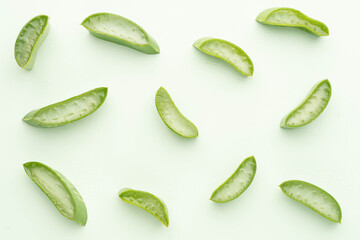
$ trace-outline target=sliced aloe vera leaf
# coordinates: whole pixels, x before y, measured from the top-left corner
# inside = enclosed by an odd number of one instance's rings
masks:
[[[253,76],[254,67],[252,62],[250,58],[241,48],[230,42],[220,39],[206,37],[198,40],[193,44],[195,48],[204,53],[218,58],[230,64],[242,74],[246,76]]]
[[[316,119],[325,109],[330,99],[331,95],[331,86],[329,81],[326,79],[317,83],[316,83],[307,95],[301,104],[283,118],[280,124],[281,128],[295,128],[300,127],[309,123]]]
[[[280,187],[284,194],[293,199],[307,206],[318,213],[331,221],[338,223],[341,223],[342,214],[340,206],[336,200],[328,193],[322,189],[310,183],[298,180],[291,180],[281,183]]]
[[[98,38],[115,43],[129,47],[148,54],[156,54],[160,53],[159,47],[157,43],[145,30],[135,23],[130,20],[118,15],[113,14],[109,13],[96,13],[87,17],[81,24],[93,35]]]
[[[106,98],[107,94],[107,87],[101,87],[89,91],[82,94],[60,102],[38,109],[34,110],[30,112],[24,116],[23,121],[33,126],[37,127],[46,128],[50,128],[64,125],[81,119],[89,115],[94,112],[102,105]]]
[[[323,23],[317,20],[312,19],[301,12],[295,9],[290,8],[286,8],[280,7],[282,8],[272,8],[265,10],[258,15],[256,19],[260,23],[267,25],[279,26],[286,27],[294,27],[308,32],[314,34],[318,36],[329,36],[329,30],[327,26]]]
[[[26,162],[23,166],[27,174],[39,187],[48,197],[59,211],[63,215],[68,218],[80,224],[81,225],[85,225],[87,221],[87,210],[84,202],[81,196],[77,190],[69,180],[57,171],[39,162]]]
[[[49,20],[48,16],[44,15],[40,15],[35,17],[25,24],[25,25],[21,30],[16,40],[15,47],[15,57],[16,61],[20,67],[26,70],[30,70],[33,68],[37,54],[39,49],[46,37],[49,31],[49,23],[48,25]]]
[[[173,131],[179,135],[186,138],[193,138],[198,136],[198,131],[195,125],[180,113],[180,112],[172,100],[170,96],[166,90],[161,86],[156,93],[155,102],[157,110],[161,118],[166,125]]]
[[[212,193],[210,200],[219,203],[225,203],[233,200],[240,196],[245,190],[249,187],[253,180],[256,172],[256,167],[257,167],[255,158],[252,156],[245,159],[231,176]]]
[[[127,188],[124,188],[118,193],[119,197],[124,201],[128,203],[141,208],[148,212],[154,216],[167,227],[168,227],[169,223],[169,220],[167,208],[165,204],[162,200],[150,193],[143,191],[135,190]]]

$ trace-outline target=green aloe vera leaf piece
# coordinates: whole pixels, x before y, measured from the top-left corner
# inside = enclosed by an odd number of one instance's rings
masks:
[[[21,30],[16,40],[15,47],[15,57],[16,61],[20,67],[26,70],[31,70],[33,67],[35,62],[36,56],[40,47],[45,39],[49,31],[49,17],[44,15],[40,15],[33,18],[28,22],[25,25]]]
[[[255,158],[252,156],[245,159],[231,176],[221,185],[212,193],[210,200],[219,203],[225,203],[233,200],[240,196],[245,190],[249,187],[253,180],[255,175],[257,166]]]
[[[327,26],[323,23],[319,21],[313,19],[307,16],[301,12],[295,9],[289,8],[285,8],[281,7],[279,8],[272,8],[265,10],[258,15],[256,19],[260,23],[267,25],[279,26],[286,27],[294,27],[308,32],[314,34],[318,36],[329,36],[329,30]]]
[[[336,200],[328,193],[322,189],[310,183],[298,180],[291,180],[281,183],[280,187],[284,194],[293,199],[307,206],[329,220],[340,224],[342,218],[342,214],[340,206]]]
[[[283,118],[280,124],[281,128],[295,128],[300,127],[309,123],[316,119],[325,109],[330,99],[331,95],[331,87],[330,82],[326,79],[315,84],[300,105]]]
[[[63,101],[38,109],[34,110],[30,112],[24,116],[23,121],[35,127],[48,128],[56,127],[64,125],[81,119],[89,115],[94,112],[102,105],[106,98],[108,89],[105,87],[100,87]]]
[[[148,54],[156,54],[160,53],[159,47],[157,43],[145,30],[135,23],[130,20],[118,15],[113,14],[109,13],[96,13],[87,17],[81,24],[93,35],[98,38],[115,43],[129,47]]]
[[[230,64],[231,65],[242,74],[246,76],[253,76],[254,67],[252,62],[250,58],[241,48],[230,42],[220,39],[206,37],[198,40],[193,44],[195,48],[204,53],[218,58]]]
[[[143,191],[135,190],[127,188],[124,188],[118,193],[119,197],[124,201],[128,203],[141,208],[148,212],[154,216],[167,227],[168,227],[169,223],[169,220],[167,208],[165,204],[162,200],[150,193]]]
[[[163,87],[160,87],[156,93],[155,102],[157,110],[161,118],[166,125],[173,131],[179,135],[186,138],[193,138],[198,136],[198,131],[195,125],[181,114],[168,93]]]
[[[57,171],[39,162],[26,162],[23,166],[27,174],[39,187],[48,197],[59,211],[63,215],[68,218],[80,224],[81,225],[85,225],[87,221],[87,210],[84,202],[80,194],[69,180]]]

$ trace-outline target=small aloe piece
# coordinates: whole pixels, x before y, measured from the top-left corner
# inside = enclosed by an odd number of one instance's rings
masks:
[[[241,48],[230,42],[220,39],[206,37],[198,40],[193,44],[195,48],[204,53],[218,58],[230,64],[242,74],[246,76],[253,76],[254,67],[252,62],[250,58]]]
[[[328,104],[331,96],[331,86],[329,81],[326,79],[317,83],[316,83],[307,95],[301,104],[297,107],[291,112],[283,118],[280,124],[281,128],[295,128],[300,127],[309,123],[316,119],[324,110]]]
[[[181,114],[168,93],[163,87],[160,87],[156,94],[155,101],[156,107],[161,118],[168,127],[173,131],[179,135],[186,138],[193,138],[198,136],[198,131],[195,125]]]
[[[294,27],[308,32],[314,34],[318,36],[329,36],[329,30],[327,26],[323,23],[319,21],[313,19],[307,16],[301,12],[295,9],[289,8],[285,8],[281,7],[279,8],[272,8],[265,10],[259,14],[256,20],[260,23],[268,25],[288,27]]]
[[[128,203],[141,208],[148,212],[154,216],[167,227],[168,227],[169,223],[169,220],[167,208],[165,204],[162,200],[150,193],[143,191],[135,190],[127,188],[124,188],[118,193],[119,197],[124,201]]]
[[[39,162],[26,162],[23,166],[27,174],[38,186],[47,196],[52,202],[62,215],[80,224],[81,225],[85,225],[87,221],[87,210],[84,202],[80,194],[69,180],[57,171]]]
[[[121,16],[109,13],[96,13],[87,17],[81,24],[93,35],[98,38],[115,43],[129,47],[148,54],[157,54],[160,52],[159,47],[157,43],[145,30],[135,23]]]
[[[30,70],[33,68],[38,50],[45,39],[49,31],[49,26],[48,22],[49,20],[48,16],[44,15],[40,15],[33,18],[28,22],[25,25],[21,30],[16,40],[15,47],[15,57],[16,61],[20,67],[26,70]]]
[[[342,214],[341,209],[337,201],[328,193],[322,189],[310,183],[298,180],[290,180],[282,183],[280,187],[284,194],[293,199],[307,206],[329,220],[337,223],[341,223]]]
[[[24,116],[23,121],[33,126],[37,127],[46,128],[50,128],[64,125],[81,119],[89,115],[94,112],[102,105],[106,98],[108,89],[105,87],[101,87],[89,91],[61,102],[56,103],[42,108],[34,110],[30,112]]]
[[[221,185],[212,193],[210,200],[219,203],[225,203],[233,200],[238,197],[249,187],[253,180],[256,172],[256,167],[257,167],[255,158],[252,156],[245,159],[231,176]]]

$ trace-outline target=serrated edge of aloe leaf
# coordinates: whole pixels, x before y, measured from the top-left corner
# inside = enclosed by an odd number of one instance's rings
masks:
[[[46,165],[42,163],[38,162],[28,162],[23,164],[24,169],[26,173],[30,178],[41,190],[50,200],[60,213],[67,218],[71,220],[76,222],[82,226],[85,226],[87,221],[87,211],[86,206],[80,194],[70,181],[67,178],[57,171]],[[71,218],[63,213],[54,202],[53,200],[46,192],[33,178],[29,171],[30,166],[27,165],[31,165],[34,164],[40,167],[44,167],[48,171],[49,171],[54,174],[61,183],[71,197],[71,200],[73,204],[74,208],[74,216]],[[77,199],[77,198],[69,188],[68,184],[71,184],[74,189],[79,195],[80,199],[81,197],[82,202]],[[78,210],[79,208],[85,211],[80,214]],[[83,205],[84,206],[79,206],[79,205]]]
[[[162,200],[158,197],[148,192],[139,190],[135,190],[130,188],[123,188],[118,192],[118,196],[119,196],[121,200],[132,205],[140,208],[144,210],[152,215],[156,218],[167,227],[168,227],[169,223],[169,219],[167,207],[164,201]],[[165,222],[153,213],[147,210],[141,206],[128,201],[122,198],[121,195],[123,193],[128,191],[135,192],[141,192],[146,194],[149,195],[155,199],[159,201],[164,208],[164,212],[166,217],[166,222]]]
[[[341,223],[342,217],[342,213],[341,208],[339,204],[333,196],[321,188],[313,184],[300,180],[287,180],[279,185],[280,188],[283,193],[288,197],[308,207],[320,215],[333,222],[337,223]],[[314,208],[297,199],[292,197],[285,192],[282,187],[285,184],[290,182],[297,182],[305,185],[309,185],[321,191],[331,198],[336,204],[340,214],[339,219],[339,221],[329,218],[318,211]]]

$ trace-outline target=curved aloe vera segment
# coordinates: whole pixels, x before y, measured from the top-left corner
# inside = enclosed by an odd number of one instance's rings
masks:
[[[20,67],[26,70],[30,70],[33,68],[38,50],[45,39],[49,31],[48,16],[43,15],[39,15],[30,20],[22,29],[19,34],[16,40],[15,47],[15,57],[16,61]]]
[[[69,180],[60,173],[53,169],[39,162],[27,162],[23,166],[27,174],[39,187],[48,197],[59,211],[63,215],[68,218],[80,224],[81,225],[85,225],[87,221],[87,212],[85,204],[80,194]]]
[[[156,93],[155,102],[157,110],[161,118],[168,127],[173,131],[179,135],[186,138],[193,138],[198,136],[198,131],[195,125],[181,114],[168,93],[163,87],[160,87]]]
[[[328,104],[331,96],[331,87],[330,83],[327,79],[322,81],[321,81],[314,85],[301,104],[297,107],[290,113],[283,118],[280,124],[281,128],[294,128],[302,126],[307,124],[311,122],[317,118],[324,110]]]
[[[310,183],[298,180],[292,180],[281,183],[280,187],[284,194],[293,199],[307,206],[318,213],[331,221],[338,223],[342,222],[341,221],[342,215],[341,209],[337,201],[328,193],[322,189]]]
[[[212,193],[210,200],[219,203],[225,203],[233,200],[238,197],[249,187],[252,182],[256,172],[256,167],[257,167],[255,158],[252,156],[245,159],[231,176],[221,185]]]
[[[160,220],[167,228],[169,224],[169,220],[167,208],[165,204],[162,200],[150,193],[143,191],[135,190],[127,188],[124,188],[118,193],[120,198],[124,201],[128,203],[141,208],[148,212],[154,216],[159,220]]]
[[[239,47],[234,44],[224,40],[206,37],[198,40],[193,44],[195,48],[204,53],[218,58],[230,64],[242,74],[246,76],[253,76],[254,67],[252,62],[249,56]]]
[[[100,87],[102,88],[97,88],[61,102],[56,103],[42,108],[34,110],[30,112],[24,116],[23,120],[30,125],[37,127],[48,128],[60,126],[79,120],[89,115],[94,112],[102,105],[106,98],[107,94],[107,87]]]
[[[301,12],[295,9],[289,8],[271,8],[266,10],[265,10],[259,14],[256,20],[260,23],[268,25],[288,27],[293,27],[298,28],[319,36],[329,36],[329,30],[327,26],[323,23],[319,21],[313,19],[307,16]]]
[[[84,20],[82,24],[91,34],[98,38],[115,43],[129,47],[148,54],[156,54],[160,52],[159,47],[157,43],[145,30],[135,23],[121,16],[113,14],[107,13],[97,13],[91,15]]]

